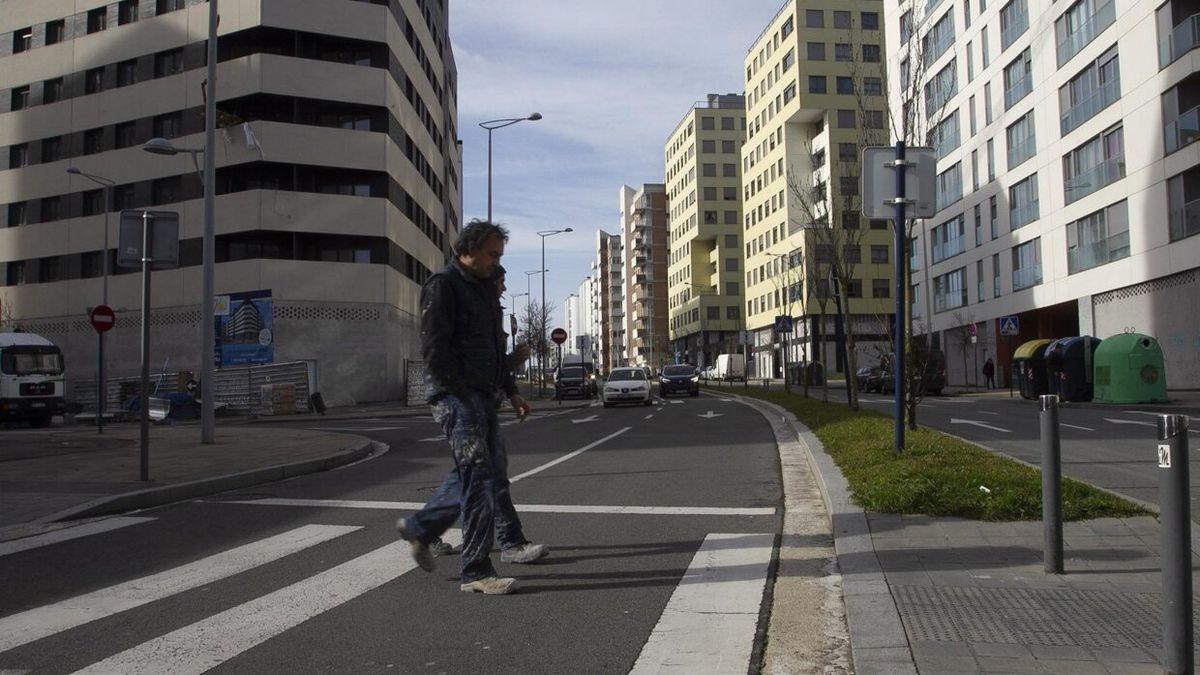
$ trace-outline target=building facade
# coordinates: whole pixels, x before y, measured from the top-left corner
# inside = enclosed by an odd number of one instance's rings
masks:
[[[597,354],[598,369],[603,374],[615,368],[626,364],[625,294],[622,237],[598,229],[596,237],[597,258],[593,266],[595,282],[592,287],[593,327],[598,329]]]
[[[668,345],[667,269],[668,253],[667,198],[664,184],[649,183],[636,190],[623,185],[620,194],[624,288],[623,297],[626,343],[623,365],[647,366],[656,372],[665,363],[671,362]]]
[[[715,354],[739,351],[743,324],[744,255],[742,246],[741,151],[746,132],[745,96],[732,94],[722,95],[711,94],[686,113],[669,138],[664,151],[668,206],[669,247],[668,292],[670,351],[674,361],[704,367],[715,363]]]
[[[1192,387],[1200,376],[1200,236],[1200,59],[1200,3],[1195,0],[1020,0],[985,2],[886,0],[887,28],[895,66],[920,74],[905,91],[898,77],[892,94],[893,107],[913,105],[939,154],[938,215],[919,225],[913,251],[912,312],[947,354],[950,383],[980,382],[979,365],[995,357],[1003,384],[1013,350],[1028,339],[1135,332],[1157,337],[1165,352],[1168,387]],[[1015,315],[1020,325],[1018,335],[998,336],[998,318]],[[980,337],[969,340],[972,325]]]
[[[418,295],[425,278],[444,264],[461,220],[461,156],[456,127],[456,68],[449,40],[447,5],[439,0],[224,0],[220,7],[216,163],[216,294],[269,291],[274,305],[270,319],[275,361],[315,361],[319,387],[329,404],[401,397],[406,360],[417,356]],[[43,334],[64,348],[71,377],[94,377],[96,340],[87,320],[88,309],[101,303],[104,260],[116,258],[118,211],[147,208],[180,213],[179,268],[155,272],[151,314],[153,367],[196,370],[199,366],[202,184],[188,157],[151,155],[140,147],[151,138],[165,138],[178,147],[204,147],[203,89],[209,5],[201,0],[48,1],[6,0],[0,18],[0,296],[6,324]],[[113,377],[138,371],[140,277],[112,266],[108,303],[118,315],[108,341],[108,366]],[[111,193],[82,175],[68,175],[68,166],[112,182]]]
[[[784,362],[819,361],[831,372],[845,370],[840,348],[846,335],[852,336],[859,363],[874,362],[885,349],[892,312],[892,234],[888,222],[864,220],[859,192],[861,149],[867,145],[886,144],[890,141],[884,58],[883,3],[879,0],[794,0],[785,4],[750,48],[744,61],[747,129],[741,159],[745,271],[745,315],[751,344],[747,370],[760,377],[782,377]],[[793,320],[790,334],[775,330],[777,317]],[[847,325],[837,307],[845,302]],[[841,283],[830,283],[834,270]]]

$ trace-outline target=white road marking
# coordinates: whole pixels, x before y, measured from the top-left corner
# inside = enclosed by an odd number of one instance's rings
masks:
[[[706,412],[708,413],[696,415],[699,417],[707,419],[711,419],[717,417],[724,415],[720,413],[715,413],[714,411],[710,410]]]
[[[648,414],[643,418],[646,420],[648,420],[654,417],[654,414]]]
[[[973,411],[977,414],[982,414],[994,416],[998,416],[1001,414],[997,412],[983,411]]]
[[[0,653],[57,633],[229,577],[354,531],[362,527],[310,524],[161,572],[9,616],[0,620]]]
[[[745,673],[749,667],[774,541],[773,534],[709,534],[695,555],[687,571],[677,586],[632,669],[630,674],[669,673]]]
[[[661,412],[665,410],[665,406],[661,406],[656,409],[659,412]]]
[[[1144,426],[1153,427],[1157,426],[1158,423],[1135,420],[1130,420],[1107,418],[1102,418],[1106,421],[1115,424]]]
[[[684,404],[684,401],[680,400],[670,400],[672,401],[667,401],[667,403],[672,404]]]
[[[1005,433],[1011,433],[1011,431],[1007,429],[991,425],[980,421],[974,420],[951,418],[950,423],[953,424],[963,424],[975,426]]]
[[[387,426],[383,427],[353,427],[331,428],[324,427],[320,428],[304,428],[307,430],[326,431],[333,432],[371,432],[397,430],[405,429],[408,427],[400,426]]]
[[[139,645],[83,669],[77,673],[149,673],[200,674],[218,666],[240,654],[306,621],[387,583],[415,568],[416,564],[407,553],[408,543],[395,542],[290,585]],[[461,541],[461,532],[453,529],[443,536],[450,543],[456,545]]]
[[[598,415],[592,415],[587,417],[574,419],[571,420],[573,424],[585,423],[595,421],[600,418]]]
[[[1163,413],[1147,411],[1127,410],[1123,410],[1122,413],[1127,414],[1134,414],[1150,416],[1154,417],[1158,417]]]
[[[584,514],[627,515],[701,515],[758,516],[775,515],[775,507],[683,507],[661,506],[586,505],[517,504],[516,508],[522,512]],[[384,510],[420,510],[425,504],[421,502],[383,501],[365,500],[333,500],[278,498],[263,498],[254,500],[213,502],[226,504],[326,508],[375,509]]]
[[[1060,422],[1060,425],[1066,427],[1085,431],[1094,432],[1095,429],[1087,427],[1074,425]]]
[[[721,399],[717,399],[721,402],[732,402],[732,399],[724,398],[719,398]]]
[[[430,437],[419,439],[419,442],[432,442],[445,440],[445,436],[433,436],[435,437]]]
[[[20,552],[92,535],[110,531],[146,522],[152,521],[157,519],[148,517],[116,517],[54,531],[43,534],[0,543],[0,557]]]
[[[625,427],[615,432],[581,448],[517,476],[511,478],[509,483],[516,482],[530,476],[534,475],[575,457],[616,437],[630,430],[633,427]]]

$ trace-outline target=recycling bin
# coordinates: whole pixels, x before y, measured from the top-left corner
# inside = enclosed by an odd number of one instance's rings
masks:
[[[1047,347],[1045,352],[1048,392],[1059,395],[1062,401],[1091,401],[1094,393],[1094,354],[1102,341],[1091,336],[1075,336],[1057,339]]]
[[[1135,403],[1155,403],[1168,401],[1164,355],[1159,341],[1153,337],[1137,333],[1125,333],[1106,338],[1096,350],[1094,356],[1094,401],[1104,403],[1130,404]]]
[[[1046,349],[1053,341],[1048,339],[1035,339],[1022,344],[1014,353],[1012,367],[1012,377],[1022,397],[1026,399],[1035,399],[1042,394],[1048,393],[1045,353]]]

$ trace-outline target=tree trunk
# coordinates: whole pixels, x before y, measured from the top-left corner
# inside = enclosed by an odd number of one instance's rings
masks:
[[[856,377],[857,365],[853,334],[849,321],[849,298],[844,298],[842,305],[842,320],[844,328],[846,355],[846,385],[849,392],[850,408],[855,411],[859,410],[858,394]]]

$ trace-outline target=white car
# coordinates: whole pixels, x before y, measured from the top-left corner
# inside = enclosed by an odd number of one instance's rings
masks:
[[[649,380],[644,369],[640,368],[620,368],[612,371],[604,384],[601,396],[604,407],[610,407],[618,403],[632,403],[647,406],[652,405],[652,398]]]

